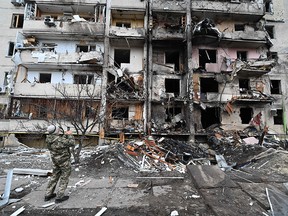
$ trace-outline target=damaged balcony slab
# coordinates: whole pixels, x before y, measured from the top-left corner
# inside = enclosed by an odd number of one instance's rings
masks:
[[[145,34],[145,32],[144,28],[135,28],[137,29],[121,27],[112,26],[111,25],[109,34],[112,38],[113,36],[122,37],[127,37],[140,38],[144,38]]]
[[[198,17],[203,17],[205,14],[205,17],[214,18],[218,16],[219,16],[223,17],[225,14],[225,18],[232,17],[236,20],[251,21],[257,21],[263,17],[265,12],[264,7],[262,0],[260,0],[260,4],[259,1],[250,1],[246,2],[240,1],[224,1],[202,0],[195,0],[193,1],[192,2],[192,14]]]
[[[251,77],[260,77],[270,72],[273,67],[274,67],[276,63],[275,60],[265,61],[266,60],[261,61],[255,60],[257,61],[250,61],[246,62],[238,61],[236,63],[236,67],[234,73],[236,70],[237,76],[246,78]]]
[[[176,0],[169,1],[165,0],[154,0],[152,6],[152,10],[155,11],[170,11],[168,12],[175,11],[181,11],[186,10],[187,6],[187,5],[186,1]]]

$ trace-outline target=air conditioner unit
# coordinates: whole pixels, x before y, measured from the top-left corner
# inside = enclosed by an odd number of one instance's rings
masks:
[[[15,6],[20,6],[24,4],[24,1],[22,0],[11,0],[11,3]]]

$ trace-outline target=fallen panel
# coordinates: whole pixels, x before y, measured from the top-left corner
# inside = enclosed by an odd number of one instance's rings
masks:
[[[272,215],[278,216],[288,216],[288,196],[277,189],[277,188],[269,186],[271,187],[267,188],[266,187],[268,200],[269,200],[271,205],[271,209]]]
[[[0,207],[6,205],[8,203],[10,194],[12,180],[13,174],[13,170],[8,170],[6,179],[5,190],[3,195],[0,200]]]
[[[247,215],[265,215],[262,213],[267,213],[265,209],[261,208],[257,203],[257,202],[250,197],[240,189],[234,188],[223,188],[201,189],[200,188],[200,192],[205,200],[206,203],[217,216],[221,216],[226,215],[224,216]]]
[[[187,169],[195,183],[198,188],[207,188],[228,187],[232,188],[235,187],[239,187],[217,166],[205,165],[191,165],[187,166]]]
[[[19,174],[30,175],[43,176],[47,176],[53,173],[52,172],[51,170],[34,169],[18,168],[14,168],[13,170],[14,174]]]

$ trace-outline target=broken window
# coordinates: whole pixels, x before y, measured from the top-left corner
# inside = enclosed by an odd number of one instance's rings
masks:
[[[24,15],[22,14],[13,14],[12,17],[11,28],[21,28],[23,27],[24,19]]]
[[[239,79],[239,90],[241,94],[247,94],[250,89],[250,80],[248,79]]]
[[[277,60],[278,58],[278,53],[276,52],[268,52],[267,55],[267,59],[269,60],[273,60],[271,59]]]
[[[274,121],[274,125],[283,125],[283,110],[281,109],[277,109],[276,115],[273,117]]]
[[[96,50],[96,46],[94,45],[77,45],[76,50],[76,52],[86,52],[95,51]]]
[[[166,117],[165,121],[167,122],[171,122],[174,116],[176,116],[176,115],[181,113],[181,108],[177,107],[174,107],[170,108],[166,108]]]
[[[118,108],[113,108],[112,111],[112,117],[113,119],[117,119],[121,120],[124,119],[128,119],[129,107],[116,107]]]
[[[131,23],[127,22],[116,22],[116,26],[119,27],[131,28]]]
[[[45,73],[40,73],[39,80],[40,83],[51,83],[51,74]]]
[[[281,80],[270,80],[270,88],[271,94],[281,94]]]
[[[39,118],[43,118],[46,119],[47,117],[47,108],[42,106],[40,106],[39,109]]]
[[[247,61],[247,51],[237,51],[237,59],[243,61]]]
[[[220,124],[220,108],[218,107],[206,107],[206,109],[204,110],[201,109],[201,119],[202,127],[205,129],[210,126],[214,124]]]
[[[166,93],[174,93],[175,96],[179,96],[180,92],[180,80],[178,79],[165,79],[165,87]]]
[[[14,52],[15,43],[13,42],[9,42],[8,55],[8,56],[12,56]]]
[[[76,74],[75,76],[74,74],[74,84],[92,84],[94,76],[92,75],[80,75]]]
[[[251,120],[253,116],[253,109],[249,107],[243,107],[245,108],[240,108],[240,113],[241,123],[244,124],[249,124],[249,123]]]
[[[265,12],[269,13],[273,13],[273,5],[272,0],[267,0],[265,3]]]
[[[209,50],[203,49],[199,49],[199,67],[200,67],[205,69],[206,67],[205,68],[206,63],[216,63],[216,50]]]
[[[200,89],[201,93],[213,92],[217,92],[219,91],[218,88],[218,82],[213,78],[202,78],[204,77],[200,78]]]
[[[114,52],[114,66],[119,68],[121,67],[121,63],[130,63],[130,50],[128,49],[115,49]]]
[[[271,39],[274,39],[274,26],[265,26],[265,28],[267,32]]]
[[[179,71],[179,52],[177,51],[166,51],[165,54],[165,64],[172,64],[172,68],[173,66],[175,71]]]
[[[235,24],[234,27],[235,31],[244,31],[245,29],[245,25],[243,24]]]

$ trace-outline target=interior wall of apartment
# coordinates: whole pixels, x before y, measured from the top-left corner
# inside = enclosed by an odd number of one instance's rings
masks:
[[[114,18],[112,21],[111,25],[114,26],[116,26],[117,21],[118,22],[129,23],[131,24],[131,28],[143,28],[144,26],[144,16],[143,19],[129,19],[121,18],[123,19],[118,18]]]
[[[130,63],[122,63],[121,66],[122,69],[128,69],[129,72],[138,72],[143,70],[144,64],[144,54],[143,47],[130,47],[132,48],[126,47],[117,47],[113,46],[115,47],[111,47],[110,52],[109,64],[112,65],[114,65],[114,50],[117,49],[121,49],[130,50]]]
[[[51,74],[51,82],[52,84],[61,83],[68,83],[73,84],[73,74],[70,72],[65,72],[65,73],[54,70],[55,71],[44,71],[40,70],[42,71],[28,71],[27,76],[27,80],[32,83],[36,80],[39,81],[40,75],[40,73],[46,73]]]

